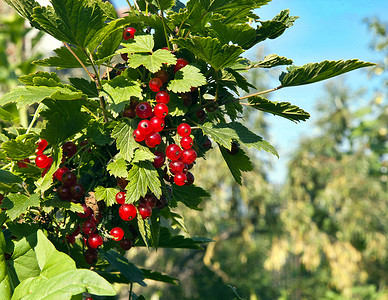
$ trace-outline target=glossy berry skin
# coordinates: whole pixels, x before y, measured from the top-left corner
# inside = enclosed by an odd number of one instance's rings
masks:
[[[64,186],[70,187],[76,184],[77,180],[77,178],[75,174],[74,173],[69,171],[69,172],[64,173],[62,176],[62,182]]]
[[[124,250],[128,250],[132,248],[132,241],[126,238],[125,238],[121,240],[120,243],[120,247]]]
[[[193,139],[189,136],[185,136],[187,137],[183,137],[180,141],[180,144],[183,149],[190,149],[193,145]]]
[[[163,118],[153,117],[150,121],[153,131],[158,132],[162,131],[164,129],[165,125],[164,120]]]
[[[138,206],[139,213],[141,216],[143,220],[149,218],[152,214],[152,208],[146,204],[142,203],[141,202]]]
[[[186,174],[182,173],[179,173],[174,176],[174,180],[175,184],[179,185],[177,186],[181,186],[185,185],[187,178]]]
[[[86,235],[90,235],[94,233],[96,229],[96,223],[90,220],[87,220],[83,223],[82,228],[82,232],[86,234]]]
[[[202,144],[202,147],[208,150],[209,149],[212,147],[212,144],[209,138],[205,139],[207,140]]]
[[[153,194],[146,194],[145,196],[140,199],[140,203],[143,204],[147,205],[152,208],[154,208],[156,204],[157,199],[156,198]]]
[[[182,151],[181,149],[178,145],[174,144],[170,144],[166,149],[166,154],[167,158],[168,158],[173,161],[177,160],[180,158]]]
[[[95,249],[91,248],[89,248],[89,249],[85,251],[84,257],[86,262],[90,265],[92,265],[96,263],[98,258],[98,253]]]
[[[149,87],[151,90],[151,91],[155,92],[159,92],[161,87],[162,87],[163,83],[162,80],[156,77],[154,78],[152,78],[149,82]]]
[[[175,66],[174,67],[173,72],[175,73],[190,63],[185,59],[183,58],[178,58]]]
[[[43,153],[44,149],[46,148],[48,144],[47,140],[43,139],[39,139],[37,145],[38,143],[37,148],[37,152]]]
[[[171,161],[169,165],[170,172],[174,174],[183,173],[183,171],[185,168],[186,166],[186,172],[187,170],[187,165],[181,161]]]
[[[168,82],[169,78],[169,77],[168,73],[164,70],[159,70],[158,72],[153,75],[158,78],[162,81],[163,85],[164,84]]]
[[[123,39],[126,40],[130,39],[134,39],[135,33],[136,33],[136,29],[132,27],[129,27],[125,28],[125,29],[123,33]]]
[[[68,141],[64,143],[62,147],[63,155],[64,155],[70,158],[71,157],[75,155],[77,151],[77,147],[74,142]]]
[[[146,136],[152,133],[153,129],[151,122],[148,120],[143,120],[138,124],[137,128],[140,132],[142,135]]]
[[[95,249],[102,245],[103,243],[103,239],[100,235],[96,234],[91,234],[88,239],[88,243],[91,248]]]
[[[187,178],[187,183],[186,181],[185,185],[189,186],[187,185],[192,185],[194,181],[194,176],[191,172],[187,172],[186,176]]]
[[[38,155],[35,159],[35,162],[36,166],[43,169],[47,167],[50,161],[49,160],[47,156],[43,154],[40,154],[42,155]]]
[[[91,216],[93,212],[92,209],[85,204],[82,204],[83,210],[84,208],[84,213],[81,213],[77,212],[77,215],[81,218],[87,218]]]
[[[133,132],[133,136],[135,140],[135,141],[140,142],[145,141],[143,140],[147,137],[144,134],[143,135],[139,129],[135,129]]]
[[[155,99],[157,103],[161,103],[166,104],[170,101],[170,97],[168,93],[164,91],[159,91],[156,95]]]
[[[136,112],[134,108],[130,107],[128,108],[126,108],[122,113],[122,117],[124,117],[132,119],[136,117]]]
[[[190,164],[191,164],[196,160],[197,156],[197,154],[195,150],[193,149],[185,149],[182,151],[181,158],[182,162],[183,162],[189,165]]]
[[[18,167],[21,168],[26,168],[29,166],[25,163],[30,163],[30,159],[28,158],[24,159],[23,159],[17,162]]]
[[[154,148],[158,146],[161,142],[162,140],[160,134],[157,132],[155,132],[145,138],[145,142],[148,147],[150,148]]]
[[[59,186],[57,190],[58,197],[62,200],[66,201],[70,201],[72,197],[70,192],[70,188],[66,186]]]
[[[153,162],[153,166],[156,168],[160,168],[164,165],[165,161],[165,155],[164,153],[159,151],[155,151],[154,156],[155,154],[155,158]]]
[[[120,241],[124,237],[124,233],[123,229],[119,227],[117,227],[113,228],[110,232],[110,235],[114,237],[112,238],[116,241]]]
[[[67,242],[70,244],[74,245],[76,241],[74,236],[72,235],[68,235],[67,237],[66,235]]]
[[[65,166],[62,167],[58,169],[57,170],[54,174],[55,178],[60,181],[62,181],[62,177],[64,173],[68,172],[70,170]]]
[[[123,204],[125,203],[126,193],[122,191],[121,191],[117,193],[115,197],[117,203],[119,204]]]
[[[169,111],[167,105],[163,103],[159,103],[154,107],[154,111],[153,111],[156,117],[161,118],[162,118],[166,117]]]
[[[177,131],[178,135],[182,136],[180,137],[185,137],[190,136],[191,132],[191,126],[186,123],[182,123],[178,126]]]
[[[122,204],[119,209],[119,214],[122,220],[126,221],[130,221],[134,219],[136,217],[137,213],[137,211],[134,205],[132,204]]]
[[[84,195],[85,194],[85,190],[82,184],[77,183],[70,187],[70,191],[73,199],[77,200],[81,199]]]
[[[152,109],[149,103],[147,102],[140,102],[136,107],[135,109],[137,116],[144,119],[150,117],[152,113]]]

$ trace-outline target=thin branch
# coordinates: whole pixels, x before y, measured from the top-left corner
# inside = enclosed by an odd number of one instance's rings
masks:
[[[255,96],[256,96],[268,93],[281,89],[284,86],[278,86],[278,87],[264,91],[263,91],[256,93],[248,95],[238,98],[238,100],[241,100]]]
[[[33,125],[35,122],[40,111],[43,106],[43,105],[44,104],[40,103],[37,108],[34,114],[33,119],[32,119],[26,132],[26,134],[28,134],[30,130],[31,130]]]
[[[140,14],[144,15],[143,14],[139,6],[138,5],[138,4],[136,0],[132,0],[134,1],[134,4],[137,9],[140,13]]]
[[[65,42],[64,43],[64,44],[66,47],[72,54],[77,60],[80,63],[83,68],[87,73],[92,80],[95,80],[93,76],[86,67],[76,54],[74,52],[69,45]]]

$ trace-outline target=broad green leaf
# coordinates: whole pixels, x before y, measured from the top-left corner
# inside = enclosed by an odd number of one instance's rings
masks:
[[[215,38],[207,37],[192,37],[194,38],[187,39],[181,38],[173,40],[172,42],[177,44],[182,47],[190,51],[201,59],[208,63],[216,70],[217,70],[233,65],[238,58],[244,51],[241,47],[232,45],[224,45]]]
[[[7,156],[8,157],[14,160],[19,160],[27,158],[35,154],[36,145],[35,144],[35,139],[31,138],[29,138],[24,141],[20,140],[10,140],[6,142],[2,143],[2,149],[6,152]]]
[[[132,160],[134,154],[134,150],[140,145],[134,140],[133,135],[134,126],[133,122],[127,121],[122,120],[120,123],[115,126],[112,132],[112,138],[116,139],[116,147],[120,152],[123,158],[128,161]]]
[[[357,59],[351,59],[353,60],[326,61],[328,60],[318,63],[311,63],[304,65],[300,67],[294,67],[287,69],[290,71],[287,73],[282,73],[279,78],[282,87],[303,85],[313,83],[327,79],[333,77],[361,68],[365,67],[374,66],[375,64],[367,62],[360,61]]]
[[[155,3],[156,1],[157,7],[161,10],[166,10],[172,8],[175,4],[176,1],[174,0],[154,0]]]
[[[49,73],[47,72],[39,71],[28,75],[20,76],[18,79],[20,82],[26,85],[49,86],[49,87],[62,86],[61,82],[60,84],[60,79],[57,74],[53,72]]]
[[[98,31],[105,26],[106,16],[97,3],[97,1],[81,0],[51,0],[52,6],[40,7],[34,7],[32,18],[40,25],[43,30],[59,40],[65,42],[84,48],[91,42]]]
[[[110,129],[105,128],[105,125],[97,121],[94,121],[88,125],[87,130],[87,137],[91,139],[93,143],[99,146],[103,146],[108,144],[112,142],[112,138],[110,136]]]
[[[19,15],[28,20],[33,27],[40,28],[39,24],[34,21],[32,17],[34,7],[40,6],[38,2],[34,0],[5,0],[6,4],[7,3],[17,11]]]
[[[141,52],[151,53],[153,52],[154,44],[154,40],[152,35],[137,35],[131,40],[125,44],[123,44],[124,48],[119,50],[118,52],[121,53],[143,53]]]
[[[32,195],[28,197],[24,195],[20,194],[9,194],[3,201],[1,207],[6,208],[8,208],[7,209],[6,213],[11,220],[13,220],[20,216],[23,213],[27,212],[30,207],[39,207],[40,205],[40,199],[39,195],[35,194]]]
[[[40,60],[35,61],[32,63],[39,66],[52,67],[56,67],[57,69],[78,68],[82,68],[80,63],[69,50],[65,47],[54,49],[54,51],[57,56],[54,56]],[[90,60],[82,50],[82,49],[70,46],[72,50],[82,62],[86,66],[90,66],[91,64]]]
[[[112,267],[118,271],[129,280],[133,282],[135,282],[144,287],[147,286],[144,280],[143,272],[132,263],[131,263],[124,257],[115,251],[114,250],[110,250],[106,252],[100,251],[102,252],[100,252],[109,263],[111,267]]]
[[[40,102],[46,98],[61,100],[74,100],[83,98],[83,94],[77,91],[73,91],[67,88],[63,87],[32,86],[26,86],[24,87],[20,86],[13,89],[8,93],[3,96],[0,100],[0,105],[4,105],[13,102],[17,102],[18,108]]]
[[[142,65],[152,73],[155,73],[161,69],[164,64],[171,65],[176,63],[176,57],[168,50],[163,49],[159,49],[151,54],[136,53],[129,56],[128,63],[130,67],[135,69]]]
[[[12,222],[7,222],[7,226],[14,237],[21,238],[26,237],[33,234],[36,234],[39,228],[39,225],[35,223],[31,224],[32,223],[20,223],[16,220]]]
[[[103,200],[105,202],[107,206],[110,206],[117,203],[115,197],[119,190],[115,188],[107,188],[100,186],[98,186],[95,190],[95,196],[97,201]]]
[[[83,78],[69,78],[70,83],[78,90],[82,91],[83,93],[89,97],[94,98],[98,97],[99,96],[95,81],[89,81]]]
[[[186,186],[181,186],[173,185],[172,189],[173,193],[172,196],[176,201],[180,201],[188,207],[192,209],[198,210],[202,210],[197,206],[205,199],[202,199],[210,196],[207,191],[199,187],[194,185]]]
[[[6,244],[3,232],[1,230],[0,235],[0,294],[3,300],[10,300],[11,298],[12,293],[11,284],[11,280],[8,273],[6,260],[4,255],[6,250]]]
[[[290,65],[294,62],[292,60],[285,57],[280,56],[273,54],[272,54],[264,57],[264,60],[261,61],[256,63],[251,64],[248,68],[259,68],[257,67],[264,68],[270,68],[282,65]]]
[[[254,42],[256,38],[256,32],[254,28],[247,24],[224,24],[221,20],[217,20],[212,23],[210,33],[212,37],[216,37],[222,44],[228,44],[231,42],[238,45],[244,49],[250,48]]]
[[[155,169],[150,162],[141,162],[133,164],[129,173],[128,178],[129,182],[126,188],[127,192],[126,197],[126,203],[133,203],[138,200],[141,196],[145,196],[147,194],[148,188],[156,197],[160,197],[162,194],[161,188],[161,184],[158,173]]]
[[[216,1],[210,0],[201,0],[201,2],[205,9],[209,11],[230,10],[237,9],[241,9],[248,8],[252,10],[260,7],[267,4],[267,3],[271,1],[272,0],[220,0]]]
[[[141,216],[139,211],[137,209],[137,216],[136,218],[139,231],[143,241],[149,251],[149,249],[150,245],[149,240],[151,236],[150,228],[149,225],[148,220],[143,220],[142,216]]]
[[[22,181],[22,179],[21,178],[6,170],[4,170],[0,169],[0,182],[4,183],[5,184],[21,183]]]
[[[52,156],[53,162],[50,168],[46,173],[42,179],[41,177],[38,181],[34,182],[37,187],[35,190],[35,193],[43,193],[51,187],[53,182],[54,174],[56,171],[60,166],[62,162],[62,148],[58,147],[54,148]]]
[[[169,90],[175,93],[180,93],[189,92],[192,87],[196,87],[201,86],[206,84],[206,77],[201,73],[199,69],[190,65],[188,65],[175,73],[175,78],[169,82],[168,86],[168,90]]]
[[[253,167],[252,163],[249,158],[242,149],[239,149],[238,153],[234,155],[229,154],[227,150],[223,146],[219,146],[219,148],[224,159],[235,180],[238,184],[242,185],[242,178],[241,171],[245,172],[252,171]]]
[[[100,46],[98,46],[97,50],[96,55],[100,63],[104,58],[108,58],[112,55],[112,53],[113,55],[120,45],[122,38],[122,29],[118,30],[118,28],[116,28],[116,30],[111,32],[110,34],[105,37]]]
[[[236,85],[241,89],[248,93],[249,92],[249,88],[252,88],[257,89],[253,85],[248,82],[247,79],[238,72],[231,68],[227,68],[222,71],[223,77],[222,76],[222,81],[229,81]],[[238,90],[233,87],[233,90],[238,94]]]
[[[71,202],[64,201],[58,198],[52,198],[54,199],[47,200],[41,203],[42,209],[47,213],[51,212],[52,210],[56,208],[68,210],[75,212],[83,213],[84,211],[83,207],[79,204],[78,204]]]
[[[118,16],[115,8],[112,3],[111,3],[108,1],[104,2],[102,1],[98,1],[96,2],[101,9],[104,13],[108,20],[113,20],[117,19]]]
[[[122,177],[127,178],[128,175],[127,166],[125,159],[121,157],[117,158],[119,159],[116,159],[107,165],[107,169],[110,175],[117,177]]]
[[[0,119],[4,120],[5,121],[12,122],[14,121],[14,117],[11,113],[4,109],[0,107]]]
[[[168,104],[167,103],[169,110],[169,115],[174,116],[182,116],[186,114],[188,110],[188,106],[187,108],[183,103],[183,99],[179,98],[177,94],[173,93],[171,93],[170,96],[170,100]]]
[[[143,269],[140,269],[143,273],[144,278],[147,279],[161,282],[168,283],[175,285],[179,285],[178,284],[179,279],[172,277],[169,276],[156,271],[145,269],[141,268]]]
[[[255,96],[249,98],[249,102],[250,106],[254,108],[259,110],[277,115],[296,122],[300,121],[304,121],[310,118],[310,114],[297,106],[293,105],[288,102],[274,102],[262,97]]]
[[[155,155],[146,147],[140,145],[140,147],[139,148],[135,150],[135,153],[131,163],[136,163],[142,161],[149,161],[153,162],[154,158],[155,160]]]

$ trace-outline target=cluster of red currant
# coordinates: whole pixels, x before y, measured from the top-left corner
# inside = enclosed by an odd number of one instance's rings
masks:
[[[40,139],[37,144],[36,152],[37,156],[36,155],[35,162],[36,166],[42,169],[43,169],[42,176],[43,177],[47,172],[50,168],[53,162],[53,161],[52,157],[50,157],[44,154],[43,153],[46,148],[48,144],[48,142],[44,139]],[[22,166],[20,166],[20,163],[18,163],[19,167],[27,167],[26,163]],[[23,161],[25,162],[30,162],[28,158]]]

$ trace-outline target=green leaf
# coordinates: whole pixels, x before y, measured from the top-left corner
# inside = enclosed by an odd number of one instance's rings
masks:
[[[169,90],[175,93],[180,93],[189,92],[192,87],[196,87],[201,86],[206,84],[206,77],[201,73],[199,69],[191,65],[187,65],[175,73],[175,78],[169,82],[168,86],[168,90]]]
[[[151,54],[144,54],[136,53],[129,56],[128,63],[130,67],[135,69],[142,65],[152,73],[155,73],[161,69],[164,64],[169,65],[175,64],[177,60],[175,56],[168,50],[164,49],[159,49]],[[122,52],[124,51],[119,51]]]
[[[256,38],[256,33],[255,29],[248,24],[226,24],[221,21],[223,20],[217,20],[212,22],[211,29],[211,36],[216,38],[223,44],[228,44],[231,42],[238,45],[244,49],[247,49],[251,47]]]
[[[233,65],[238,58],[244,51],[241,47],[232,45],[224,45],[219,42],[218,39],[209,37],[192,37],[194,38],[187,39],[181,38],[173,40],[172,42],[177,44],[182,47],[190,51],[201,59],[208,63],[216,70],[227,67]]]
[[[43,178],[41,178],[34,184],[38,187],[35,189],[35,193],[42,193],[49,189],[52,186],[54,174],[61,164],[62,162],[62,148],[58,147],[54,148],[52,156],[53,162],[50,168],[46,173]]]
[[[65,42],[84,48],[92,41],[99,30],[105,26],[106,16],[97,3],[97,1],[83,0],[51,0],[52,6],[40,7],[35,7],[32,16],[35,21],[40,24],[43,30],[59,40]]]
[[[264,57],[264,60],[256,63],[254,63],[247,68],[259,68],[257,67],[264,68],[270,68],[282,65],[290,65],[294,62],[292,60],[285,57],[279,56],[275,54],[271,54]]]
[[[8,93],[3,96],[0,100],[0,105],[3,105],[14,102],[17,102],[18,109],[26,105],[30,105],[36,103],[38,103],[47,98],[55,99],[60,100],[75,100],[83,98],[83,94],[80,92],[73,91],[67,88],[63,87],[32,86],[26,86],[24,87],[20,86],[13,89]]]
[[[241,171],[245,172],[252,171],[253,167],[252,163],[249,158],[242,149],[239,149],[238,153],[234,155],[229,154],[227,150],[227,149],[222,146],[218,146],[224,159],[235,180],[238,184],[242,185],[242,178]]]
[[[101,44],[97,49],[96,55],[99,60],[97,64],[101,64],[100,63],[104,58],[108,58],[112,55],[113,55],[120,45],[122,38],[122,30],[117,30],[110,32],[110,34],[105,37]]]
[[[69,50],[65,47],[61,47],[53,50],[57,56],[47,58],[40,60],[35,61],[32,63],[39,66],[50,67],[56,67],[57,69],[78,68],[82,68],[81,64]],[[82,49],[70,46],[72,50],[82,62],[86,66],[90,66],[91,64],[90,60],[82,50]]]
[[[35,154],[36,145],[35,144],[35,139],[31,138],[29,138],[24,141],[20,140],[10,140],[6,142],[2,143],[2,149],[6,152],[7,156],[8,157],[14,160],[19,160],[27,158]]]
[[[19,15],[28,20],[32,26],[38,28],[39,30],[39,24],[34,21],[32,17],[34,7],[40,6],[38,2],[33,0],[5,0],[6,4],[7,3],[17,11]]]
[[[56,208],[68,210],[75,212],[83,213],[84,211],[83,207],[79,204],[78,204],[71,202],[64,201],[57,198],[47,200],[40,204],[46,213],[52,212],[51,211]]]
[[[290,68],[288,73],[282,73],[279,78],[282,87],[303,85],[313,83],[337,76],[357,69],[365,67],[374,66],[375,64],[367,62],[360,61],[357,59],[351,59],[353,60],[326,61],[328,60],[318,63],[311,63],[304,65],[301,67],[294,67]]]
[[[20,177],[16,176],[12,173],[6,170],[4,170],[0,169],[0,182],[4,183],[5,184],[21,183],[22,181],[22,179]]]
[[[111,206],[117,203],[115,197],[119,190],[115,188],[107,188],[100,186],[98,186],[95,190],[95,197],[97,201],[103,200],[105,202],[107,206]]]
[[[165,10],[169,9],[174,6],[176,1],[174,0],[155,0],[153,1],[157,3],[157,7],[161,10]]]
[[[144,287],[147,286],[144,280],[143,272],[133,264],[131,263],[124,257],[115,251],[114,250],[110,250],[106,252],[100,251],[102,252],[100,252],[108,262],[110,266],[117,270],[130,281],[135,282]]]
[[[60,83],[60,79],[57,74],[53,72],[51,73],[40,71],[27,75],[21,76],[18,79],[20,82],[26,84],[24,85],[47,86],[51,87],[60,86],[64,86]]]
[[[178,285],[177,281],[179,281],[179,279],[172,277],[169,276],[156,271],[145,269],[141,268],[143,269],[140,269],[143,273],[144,278],[147,279],[161,282],[173,284],[174,285]]]
[[[78,90],[82,91],[84,94],[88,96],[88,97],[95,98],[99,96],[98,91],[96,85],[94,81],[89,81],[83,78],[69,78],[70,83]]]
[[[265,98],[256,96],[257,97],[250,97],[249,100],[250,106],[258,110],[274,114],[296,122],[300,121],[304,121],[310,118],[310,114],[297,106],[293,105],[288,102],[277,102],[271,101]]]
[[[125,159],[121,157],[119,157],[119,158],[115,160],[107,165],[107,169],[110,175],[117,177],[122,177],[126,178],[128,176],[127,165]]]
[[[148,250],[150,245],[150,243],[149,245],[150,231],[148,220],[143,220],[143,219],[138,210],[137,211],[137,216],[136,218],[139,231],[143,241],[147,248]]]
[[[3,121],[13,122],[15,118],[14,117],[11,113],[4,109],[0,107],[0,119],[5,120]]]
[[[8,208],[7,209],[6,213],[11,220],[13,220],[20,216],[23,213],[27,212],[30,207],[39,207],[40,205],[40,199],[39,195],[35,194],[32,195],[28,197],[24,195],[20,194],[9,194],[3,201],[1,207],[6,208]]]
[[[134,139],[132,134],[135,126],[131,121],[123,120],[115,126],[112,132],[112,138],[116,139],[116,146],[123,158],[127,160],[127,161],[131,161],[134,155],[134,151],[139,145]]]
[[[153,162],[154,158],[155,160],[155,155],[146,147],[140,145],[140,148],[135,150],[135,153],[131,163],[136,163],[142,161],[149,161]]]
[[[205,199],[202,199],[211,196],[208,192],[203,189],[199,187],[194,185],[186,186],[181,186],[173,185],[172,190],[172,195],[175,200],[178,201],[182,202],[184,204],[188,207],[195,210],[200,210],[202,209],[197,206]]]
[[[152,35],[137,35],[131,40],[125,44],[123,44],[124,48],[120,50],[119,49],[119,53],[140,53],[144,52],[148,53],[152,53],[154,46],[154,39]]]
[[[158,198],[162,195],[161,184],[158,173],[155,169],[150,162],[140,162],[138,163],[134,163],[129,173],[128,178],[129,182],[126,188],[127,192],[126,197],[126,203],[133,203],[138,200],[142,196],[146,196],[148,189]]]
[[[12,293],[11,284],[11,280],[8,273],[7,268],[6,260],[4,255],[6,250],[6,244],[3,232],[1,230],[0,235],[0,294],[4,300],[10,300],[11,298]]]
[[[150,221],[151,223],[150,228],[150,232],[151,246],[152,246],[157,250],[159,242],[160,226],[160,211],[154,210],[151,216]]]

